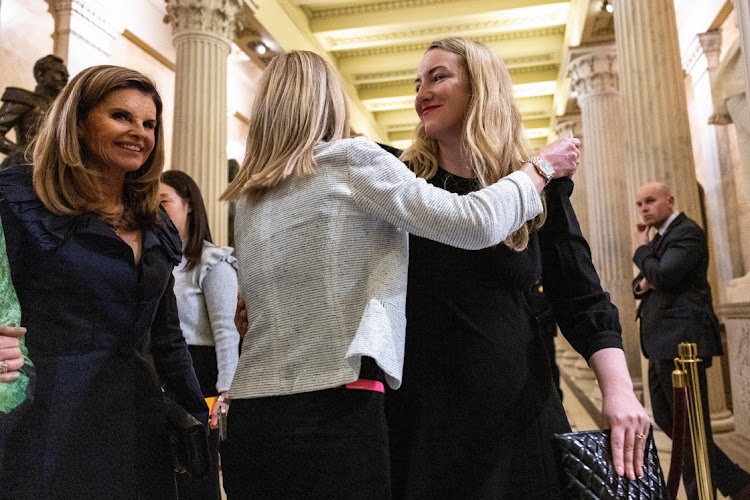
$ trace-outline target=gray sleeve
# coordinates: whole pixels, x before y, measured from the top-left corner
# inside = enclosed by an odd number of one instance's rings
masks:
[[[218,392],[228,391],[230,387],[238,361],[238,351],[239,335],[233,322],[238,288],[237,273],[234,267],[228,261],[221,261],[211,266],[202,282],[202,288],[206,304],[210,326],[213,334],[216,352],[218,371],[217,384],[216,388]]]
[[[365,211],[413,234],[459,248],[474,250],[499,244],[526,222],[542,212],[542,201],[531,180],[523,172],[514,172],[496,183],[481,190],[462,196],[440,189],[415,176],[404,164],[369,140],[356,139],[348,150],[350,185],[355,202]]]

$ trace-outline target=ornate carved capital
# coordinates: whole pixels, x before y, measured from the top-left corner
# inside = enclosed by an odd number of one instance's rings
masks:
[[[720,30],[712,30],[704,33],[700,33],[696,35],[702,51],[706,58],[708,63],[708,68],[711,69],[718,67],[720,60],[722,38]]]
[[[72,10],[73,0],[46,0],[46,2],[49,6],[49,11],[53,16],[57,16],[62,12],[68,12]]]
[[[556,135],[559,137],[573,137],[581,139],[583,135],[582,126],[582,119],[580,114],[574,115],[564,115],[556,117],[555,121],[556,123],[555,127]]]
[[[174,36],[185,32],[201,32],[217,36],[231,42],[238,28],[235,17],[241,7],[241,0],[165,0],[167,4],[167,14],[164,19],[165,23],[171,24]]]
[[[619,92],[619,82],[616,53],[614,45],[607,45],[589,49],[572,49],[568,75],[571,79],[571,86],[577,93],[580,101],[592,96]]]

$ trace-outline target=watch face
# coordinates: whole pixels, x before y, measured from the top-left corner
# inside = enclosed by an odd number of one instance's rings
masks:
[[[546,176],[551,179],[554,175],[554,169],[552,165],[549,161],[545,160],[541,159],[543,160],[540,160],[540,167]]]

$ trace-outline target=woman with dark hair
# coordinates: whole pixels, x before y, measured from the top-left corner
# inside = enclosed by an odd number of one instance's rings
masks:
[[[33,403],[11,431],[0,433],[4,453],[0,469],[0,498],[27,499],[73,498],[80,499],[173,499],[177,497],[162,389],[206,425],[208,413],[179,324],[173,288],[172,268],[180,262],[180,237],[159,206],[158,185],[164,159],[161,99],[151,79],[135,71],[117,66],[96,66],[81,71],[62,91],[49,109],[34,146],[33,167],[17,166],[0,171],[0,209],[12,279],[23,314],[21,326],[27,329],[26,346],[38,374]]]
[[[239,335],[233,323],[237,285],[236,259],[232,255],[233,248],[215,246],[212,242],[205,205],[198,186],[187,173],[176,170],[162,172],[159,193],[161,204],[178,230],[183,243],[183,255],[181,263],[174,269],[175,291],[181,326],[204,397],[215,399],[210,412],[211,433],[209,439],[212,458],[212,470],[208,477],[197,481],[184,474],[177,475],[179,498],[220,499],[218,463],[218,415],[221,410],[227,411],[229,402],[229,388],[237,365]]]

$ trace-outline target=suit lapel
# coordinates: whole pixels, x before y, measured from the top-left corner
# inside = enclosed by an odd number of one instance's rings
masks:
[[[665,248],[668,241],[672,239],[669,237],[673,234],[675,228],[681,224],[686,219],[686,215],[682,211],[672,222],[666,230],[658,246],[655,250],[656,253],[660,254],[663,249]]]

